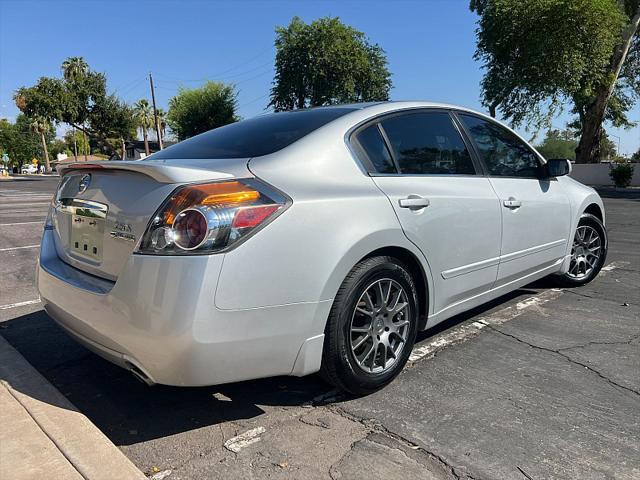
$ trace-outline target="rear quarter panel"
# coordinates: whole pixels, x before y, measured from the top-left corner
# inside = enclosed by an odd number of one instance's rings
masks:
[[[226,253],[215,300],[218,309],[244,309],[304,302],[315,302],[333,299],[344,278],[358,261],[376,249],[391,246],[404,247],[420,259],[429,278],[430,274],[425,258],[405,236],[387,197],[380,191],[370,177],[361,171],[344,142],[344,135],[352,122],[333,122],[276,154],[252,159],[248,166],[253,174],[289,195],[293,201],[288,210],[236,249]],[[321,333],[324,328],[324,324],[314,326],[313,330]]]

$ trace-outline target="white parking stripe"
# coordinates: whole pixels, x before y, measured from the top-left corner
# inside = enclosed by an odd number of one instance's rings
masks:
[[[14,247],[4,248],[0,248],[0,252],[4,252],[9,251],[24,249],[39,248],[40,246],[38,243],[37,245],[33,245]]]
[[[0,310],[4,310],[25,306],[30,305],[37,304],[41,302],[40,298],[36,299],[25,301],[4,305],[0,305]]]
[[[608,272],[621,267],[628,264],[630,262],[613,262],[608,265],[601,268],[601,271]]]
[[[517,303],[487,315],[481,316],[471,323],[464,323],[441,334],[437,335],[426,343],[415,347],[410,355],[408,365],[427,356],[432,355],[438,351],[449,345],[460,343],[478,334],[480,330],[488,325],[498,325],[509,321],[521,315],[528,310],[534,308],[538,309],[544,304],[558,297],[562,294],[562,289],[550,289],[525,299]],[[615,261],[601,268],[602,276],[618,268],[622,268],[630,262],[619,261]]]
[[[42,224],[45,222],[43,221],[32,221],[30,222],[25,222],[5,223],[0,223],[0,226],[16,226],[20,225],[37,224]]]
[[[0,218],[18,214],[21,215],[29,213],[37,214],[41,215],[45,215],[49,212],[46,208],[38,207],[34,207],[28,210],[15,210],[11,209],[7,210],[0,209]]]
[[[562,289],[550,289],[512,305],[504,308],[493,313],[481,316],[471,323],[464,323],[442,334],[437,335],[426,343],[415,347],[412,352],[409,358],[409,363],[415,362],[427,356],[431,355],[449,345],[460,343],[478,334],[479,331],[488,325],[498,325],[509,321],[521,315],[528,310],[534,308],[538,308],[542,305],[562,295]]]
[[[33,206],[46,206],[50,205],[50,202],[46,201],[35,201],[33,202],[16,202],[12,203],[4,202],[0,202],[0,207],[12,208],[13,207],[18,206],[22,207]]]
[[[39,198],[52,198],[52,194],[45,194],[34,192],[30,193],[26,192],[22,193],[0,193],[0,198],[12,198],[10,199],[19,198],[24,198],[28,197]]]

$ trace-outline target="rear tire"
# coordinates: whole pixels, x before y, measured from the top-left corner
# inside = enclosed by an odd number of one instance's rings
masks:
[[[554,276],[555,281],[560,285],[566,287],[574,287],[584,285],[590,282],[597,276],[605,262],[608,248],[608,242],[606,230],[600,219],[593,215],[585,213],[581,216],[574,236],[571,253],[572,257],[568,272]]]
[[[408,359],[414,344],[418,325],[418,304],[415,284],[407,268],[394,257],[380,256],[366,259],[357,264],[346,277],[335,298],[326,327],[321,372],[323,378],[338,388],[356,395],[367,395],[389,384],[401,371]]]

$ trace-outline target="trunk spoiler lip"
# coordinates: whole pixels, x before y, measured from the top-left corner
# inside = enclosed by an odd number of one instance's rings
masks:
[[[205,161],[202,167],[191,165],[168,165],[164,163],[133,161],[126,161],[76,162],[59,167],[59,173],[61,177],[73,171],[110,170],[130,171],[146,175],[161,183],[185,183],[215,179],[220,180],[238,178],[238,170],[242,169],[242,177],[254,176],[248,168],[249,158],[245,162],[237,162],[232,169],[222,168],[224,169],[208,168],[212,166]]]

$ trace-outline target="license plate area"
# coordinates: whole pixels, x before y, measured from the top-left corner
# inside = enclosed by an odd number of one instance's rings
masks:
[[[75,199],[62,199],[57,207],[58,213],[66,216],[69,221],[68,246],[68,252],[73,257],[98,264],[102,262],[103,254],[103,246],[106,216],[108,211],[108,206],[97,202]]]

